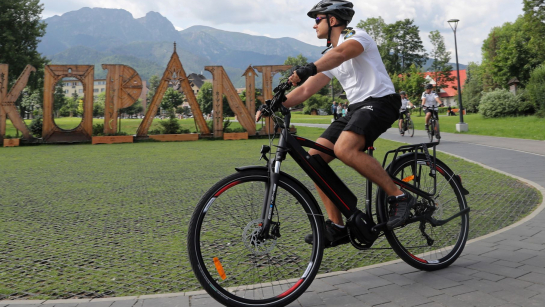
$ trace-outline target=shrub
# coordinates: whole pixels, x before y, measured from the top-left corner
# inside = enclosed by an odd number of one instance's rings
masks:
[[[30,126],[29,128],[32,134],[37,137],[41,137],[42,136],[43,118],[41,115],[39,115],[33,119],[30,124]]]
[[[166,121],[161,121],[160,124],[162,127],[163,134],[176,134],[180,132],[181,127],[178,121],[175,117],[170,117],[170,119]]]
[[[526,89],[528,93],[529,99],[537,109],[537,115],[541,117],[545,116],[545,65],[543,64],[533,70],[531,74],[530,73],[530,78]]]
[[[486,118],[492,118],[509,116],[513,116],[517,114],[518,108],[518,98],[510,92],[504,89],[497,89],[490,92],[484,93],[479,106],[479,112]]]
[[[104,124],[94,124],[93,126],[93,130],[92,132],[93,136],[100,136],[104,135]]]
[[[517,98],[519,102],[518,103],[517,113],[520,115],[529,115],[534,114],[536,110],[536,106],[535,105],[531,100],[528,94],[527,90],[522,89],[517,91]]]

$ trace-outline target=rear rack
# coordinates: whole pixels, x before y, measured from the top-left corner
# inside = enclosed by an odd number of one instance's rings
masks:
[[[414,167],[413,171],[418,169],[418,173],[413,174],[419,177],[421,176],[417,161],[418,154],[424,154],[426,158],[426,162],[430,167],[431,171],[429,175],[434,178],[434,187],[431,193],[427,192],[431,195],[435,195],[437,187],[436,168],[436,147],[440,142],[433,142],[431,143],[425,143],[401,146],[394,150],[391,150],[386,153],[383,160],[382,167],[386,169],[388,173],[392,176],[390,167],[386,168],[386,162],[388,161],[388,157],[393,154],[392,162],[396,160],[400,154],[414,153]],[[433,154],[431,157],[428,149],[433,147]],[[417,183],[416,188],[420,188]]]

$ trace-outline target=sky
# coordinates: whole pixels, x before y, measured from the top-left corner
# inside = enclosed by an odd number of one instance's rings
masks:
[[[317,39],[312,28],[314,21],[305,15],[319,0],[310,0],[162,0],[40,0],[44,5],[43,18],[59,15],[85,7],[119,8],[127,10],[136,18],[143,17],[149,11],[158,12],[170,20],[179,31],[195,25],[204,25],[219,29],[275,38],[291,37],[313,45],[325,46],[325,41]],[[420,36],[428,53],[432,47],[428,36],[430,31],[439,30],[444,37],[446,46],[451,53],[451,62],[455,62],[454,34],[446,20],[453,19],[460,19],[456,34],[457,40],[459,62],[465,64],[469,62],[481,62],[481,46],[493,27],[500,26],[506,22],[514,22],[522,12],[522,0],[467,0],[447,1],[397,0],[381,1],[353,0],[356,13],[350,26],[355,26],[359,21],[372,17],[382,17],[387,24],[407,18],[413,19],[420,30]]]

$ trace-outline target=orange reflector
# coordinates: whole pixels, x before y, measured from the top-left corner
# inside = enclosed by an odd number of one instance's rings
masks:
[[[223,280],[227,279],[226,278],[226,275],[222,265],[220,261],[216,256],[215,258],[213,258],[214,263],[217,271],[222,279]]]
[[[413,180],[414,180],[415,176],[413,175],[407,177],[401,180],[404,182],[409,182]]]

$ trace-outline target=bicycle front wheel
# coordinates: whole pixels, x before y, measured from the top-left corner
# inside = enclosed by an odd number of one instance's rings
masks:
[[[415,136],[414,135],[414,125],[412,121],[412,120],[409,119],[407,123],[407,134],[411,137]]]
[[[188,236],[188,249],[191,265],[197,278],[205,290],[220,303],[229,306],[285,306],[294,300],[306,290],[314,278],[319,268],[323,252],[323,240],[322,235],[323,217],[315,200],[304,186],[284,174],[280,177],[272,220],[271,238],[262,240],[258,237],[262,224],[262,212],[269,178],[267,170],[244,170],[225,178],[212,187],[201,199],[194,212],[190,222]],[[304,236],[313,233],[313,245],[305,243]]]
[[[440,134],[439,121],[435,121],[434,129],[434,133],[438,143],[439,142],[440,142],[441,137]]]
[[[428,137],[430,142],[433,142],[434,132],[435,122],[432,120],[430,120],[430,122],[427,133],[428,133]]]
[[[411,223],[385,232],[387,239],[394,250],[405,262],[414,267],[423,270],[431,271],[445,268],[454,262],[462,252],[468,237],[469,227],[469,213],[457,217],[443,225],[434,227],[427,221]],[[435,203],[430,203],[418,195],[411,193],[416,200],[416,204],[411,211],[411,216],[424,215],[426,210],[433,210],[432,217],[438,220],[445,220],[467,208],[466,200],[462,190],[461,183],[455,178],[455,174],[440,160],[436,160],[436,166],[435,171],[437,179],[436,195],[432,197]],[[433,193],[434,185],[433,172],[424,155],[419,153],[415,166],[414,154],[408,154],[395,161],[390,167],[391,174],[403,181],[413,185],[426,192]],[[379,192],[380,212],[384,222],[388,219],[389,206],[384,192]]]

